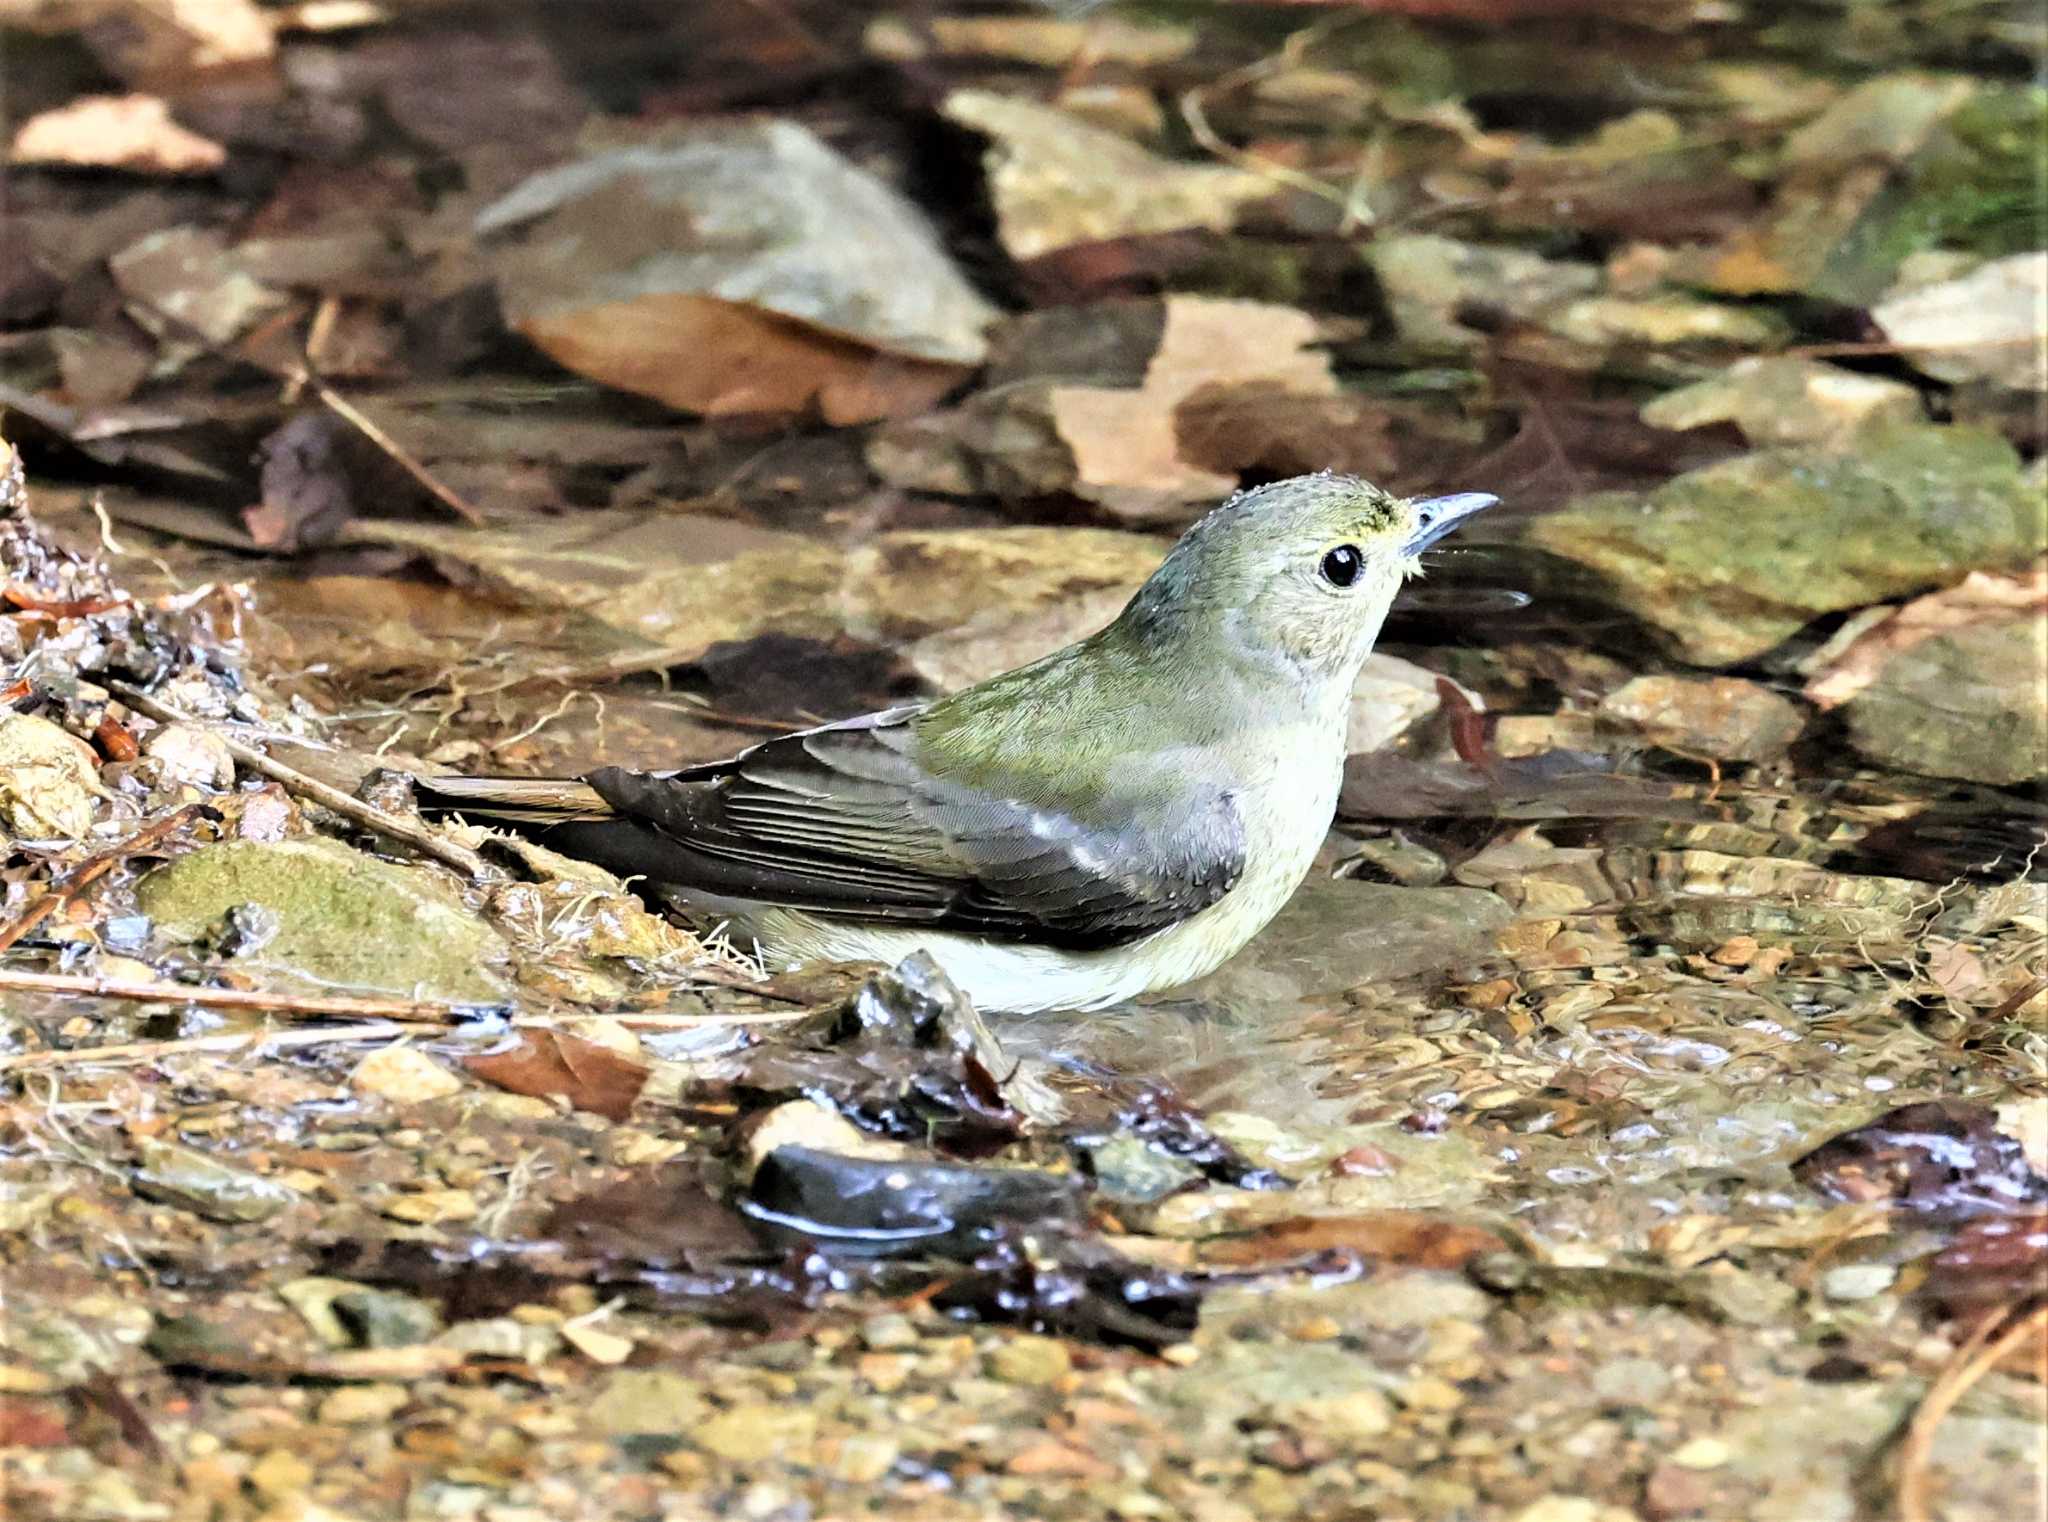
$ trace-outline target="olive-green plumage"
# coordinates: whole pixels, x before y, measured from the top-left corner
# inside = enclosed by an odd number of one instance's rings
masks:
[[[890,960],[926,948],[980,1005],[1007,1010],[1092,1008],[1199,976],[1224,961],[1272,917],[1306,872],[1328,828],[1341,771],[1349,693],[1402,580],[1417,571],[1419,550],[1493,498],[1474,495],[1410,503],[1353,478],[1325,475],[1288,480],[1234,497],[1191,529],[1114,623],[1077,644],[925,707],[892,710],[777,739],[723,762],[660,774],[607,768],[576,784],[512,779],[437,779],[421,788],[426,804],[543,829],[550,844],[651,882],[676,901],[727,920],[775,963],[814,958]]]

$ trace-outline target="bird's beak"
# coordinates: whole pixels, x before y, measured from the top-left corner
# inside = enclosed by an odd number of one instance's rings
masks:
[[[1483,493],[1462,493],[1447,496],[1414,500],[1411,504],[1417,513],[1418,529],[1404,547],[1404,553],[1411,556],[1419,554],[1445,536],[1466,519],[1498,503],[1499,497]]]

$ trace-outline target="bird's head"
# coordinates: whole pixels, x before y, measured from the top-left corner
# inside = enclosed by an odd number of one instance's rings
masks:
[[[1215,655],[1296,671],[1305,681],[1350,683],[1372,646],[1403,580],[1420,572],[1420,553],[1465,519],[1498,501],[1494,496],[1474,493],[1422,499],[1399,498],[1359,478],[1325,473],[1282,480],[1234,496],[1191,528],[1133,600],[1120,622],[1148,641],[1173,640]]]

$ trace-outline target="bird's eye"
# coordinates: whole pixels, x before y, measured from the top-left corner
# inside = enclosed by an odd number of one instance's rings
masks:
[[[1324,555],[1319,568],[1322,577],[1333,586],[1341,588],[1349,587],[1356,581],[1363,567],[1363,554],[1355,545],[1343,544],[1333,548]]]

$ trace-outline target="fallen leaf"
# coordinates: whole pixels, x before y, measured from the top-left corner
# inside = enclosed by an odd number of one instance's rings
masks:
[[[16,164],[59,164],[177,175],[207,173],[224,165],[227,151],[220,144],[183,128],[171,118],[166,102],[155,95],[89,96],[30,118],[15,133],[9,156]]]
[[[1053,424],[1075,459],[1076,493],[1102,504],[1127,521],[1152,522],[1178,517],[1186,504],[1224,495],[1237,487],[1237,478],[1193,462],[1183,455],[1178,411],[1182,404],[1218,385],[1254,385],[1273,397],[1334,397],[1339,389],[1327,354],[1310,349],[1319,336],[1315,319],[1300,310],[1254,302],[1180,296],[1167,299],[1164,328],[1141,385],[1135,390],[1055,385],[1049,395]]]
[[[1804,668],[1809,677],[1804,695],[1824,711],[1840,706],[1871,685],[1894,657],[1927,639],[1952,630],[1986,622],[2006,622],[2017,616],[2048,617],[2048,562],[2017,574],[1971,571],[1958,585],[1915,598],[1874,623],[1847,626],[1854,631],[1847,643],[1825,645]]]
[[[537,1097],[562,1097],[575,1107],[615,1121],[626,1119],[648,1078],[649,1068],[604,1046],[561,1031],[526,1029],[517,1032],[514,1044],[504,1050],[465,1058],[464,1065],[481,1079],[514,1093]]]
[[[1243,203],[1274,193],[1274,182],[1253,172],[1210,164],[1184,164],[1164,159],[1116,134],[1038,102],[981,90],[960,90],[947,97],[942,110],[948,118],[993,140],[984,160],[1003,245],[1014,258],[1026,261],[1072,245],[1195,228],[1228,231]]]

